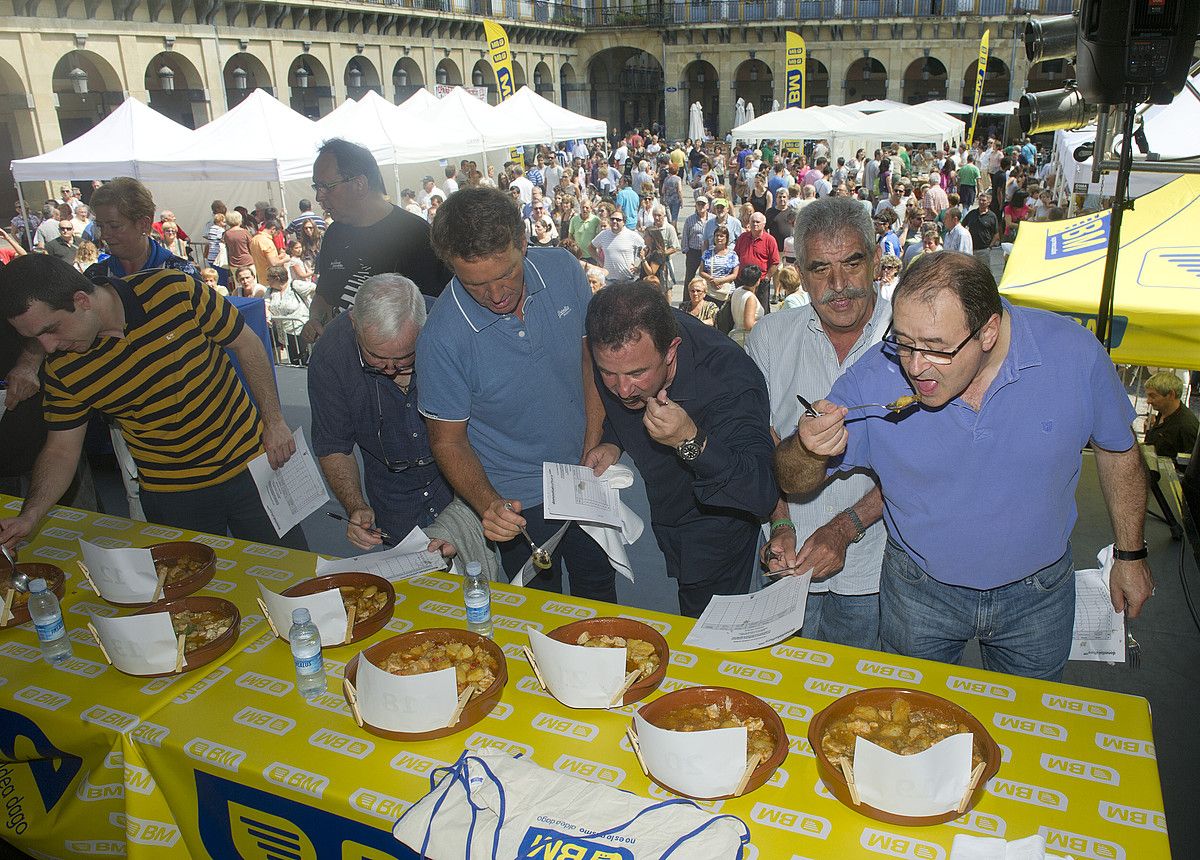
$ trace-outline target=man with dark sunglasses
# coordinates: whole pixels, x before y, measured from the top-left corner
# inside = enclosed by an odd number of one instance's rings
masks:
[[[350,311],[333,319],[314,348],[308,370],[308,390],[312,413],[312,447],[325,477],[348,516],[347,539],[358,548],[370,549],[381,544],[380,531],[399,541],[415,526],[427,527],[452,500],[452,493],[432,457],[424,421],[418,411],[415,379],[416,343],[426,318],[427,302],[412,280],[397,274],[380,274],[365,280]],[[354,451],[355,445],[362,454],[362,475]]]
[[[979,639],[984,669],[1058,681],[1071,650],[1075,597],[1070,535],[1076,519],[1075,492],[1081,470],[1080,448],[1090,445],[1115,537],[1110,587],[1113,608],[1135,618],[1153,590],[1143,532],[1147,486],[1143,461],[1129,426],[1135,414],[1110,358],[1089,330],[1057,314],[1013,306],[1001,297],[989,268],[977,258],[954,251],[922,256],[905,272],[893,296],[893,324],[879,347],[854,364],[813,407],[820,415],[801,417],[797,432],[778,449],[775,466],[782,490],[808,492],[842,471],[867,467],[880,478],[888,536],[880,588],[882,650],[957,663],[968,639]],[[916,402],[897,414],[877,407],[849,412],[847,407],[894,402],[915,395]]]

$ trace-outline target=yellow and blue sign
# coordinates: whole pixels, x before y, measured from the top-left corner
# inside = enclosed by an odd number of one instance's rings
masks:
[[[806,103],[806,76],[807,54],[805,41],[799,33],[788,31],[786,35],[786,96],[785,107],[795,107],[804,108]]]
[[[989,45],[990,29],[986,29],[983,34],[980,43],[979,53],[977,65],[976,84],[973,102],[972,117],[969,131],[965,143],[970,144],[974,139],[975,129],[983,91],[989,54]]]
[[[1137,199],[1136,207],[1126,213],[1122,224],[1115,285],[1113,321],[1113,360],[1118,362],[1163,367],[1200,369],[1200,241],[1194,227],[1200,220],[1200,176],[1185,176]],[[1014,303],[1051,310],[1067,316],[1094,331],[1109,239],[1111,212],[1105,211],[1058,222],[1022,222],[1000,286],[1002,293]]]
[[[485,39],[487,40],[491,63],[497,79],[498,96],[501,103],[516,92],[509,39],[503,25],[486,18],[484,24]],[[515,147],[510,150],[510,159],[524,167],[523,149]]]

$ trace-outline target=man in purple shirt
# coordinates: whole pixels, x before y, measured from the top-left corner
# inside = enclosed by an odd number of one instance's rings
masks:
[[[838,378],[828,398],[814,404],[818,417],[803,416],[795,433],[776,451],[777,474],[782,491],[802,493],[821,485],[829,475],[858,468],[871,469],[880,481],[889,536],[880,586],[882,647],[887,652],[957,663],[968,640],[978,638],[985,668],[1051,680],[1060,678],[1070,651],[1075,599],[1070,534],[1076,518],[1075,491],[1081,468],[1080,450],[1090,444],[1116,540],[1110,583],[1113,608],[1135,618],[1153,588],[1143,537],[1146,473],[1129,425],[1135,414],[1109,358],[1088,330],[1052,313],[1016,307],[1001,299],[988,267],[967,254],[946,252],[922,257],[906,271],[893,296],[893,324],[888,336]],[[884,409],[856,411],[848,422],[848,405],[890,402],[912,393],[916,402],[896,415]]]

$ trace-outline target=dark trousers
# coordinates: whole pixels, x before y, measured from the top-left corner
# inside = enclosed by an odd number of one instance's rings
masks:
[[[298,524],[281,537],[277,535],[266,513],[249,470],[244,469],[234,477],[215,486],[177,492],[161,492],[142,489],[139,497],[148,522],[222,536],[230,535],[237,539],[307,551],[308,547],[304,533]]]
[[[958,191],[960,198],[960,202],[961,208],[964,213],[973,205],[976,197],[976,186],[972,185],[960,185]]]
[[[572,521],[553,552],[551,568],[527,580],[525,585],[539,590],[562,593],[563,562],[566,562],[572,596],[616,603],[615,573],[604,550],[576,523]],[[502,566],[511,581],[530,558],[531,549],[522,535],[512,540],[499,544]],[[543,506],[539,505],[520,511],[527,522],[526,528],[533,540],[540,546],[562,528],[564,521],[543,520]]]
[[[686,252],[686,272],[683,285],[686,297],[686,291],[688,286],[700,268],[702,261],[703,251],[699,250],[688,249]]]
[[[677,580],[681,615],[698,618],[714,595],[748,594],[757,563],[756,550],[761,529],[756,522],[729,517],[703,516],[694,521],[674,526],[652,525],[658,545],[664,554],[668,576]]]

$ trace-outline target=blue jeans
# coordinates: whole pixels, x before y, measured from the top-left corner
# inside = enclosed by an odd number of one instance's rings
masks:
[[[806,602],[804,622],[801,632],[802,637],[879,651],[880,643],[880,598],[878,593],[859,595],[843,595],[830,592],[810,592]]]
[[[538,573],[526,581],[527,587],[561,594],[563,589],[563,562],[567,565],[571,596],[617,603],[615,573],[605,551],[577,524],[572,521],[552,554],[552,565],[549,570]],[[510,581],[530,558],[531,550],[523,535],[498,545],[503,569]],[[547,520],[543,518],[544,504],[522,510],[521,514],[527,521],[526,528],[533,540],[540,546],[563,527],[563,521]]]
[[[1071,649],[1075,604],[1074,572],[1070,547],[1058,561],[1017,581],[993,589],[979,590],[941,583],[929,577],[899,546],[889,539],[884,555],[880,591],[882,651],[950,663],[959,663],[967,640],[979,639],[984,669],[1053,681],[1059,681]]]

